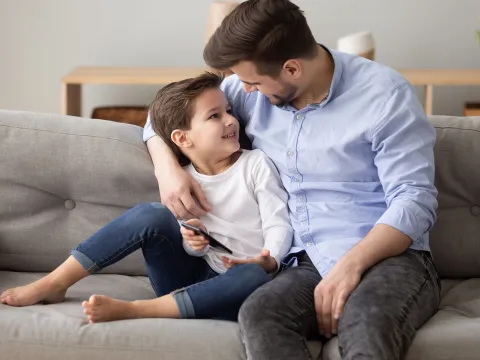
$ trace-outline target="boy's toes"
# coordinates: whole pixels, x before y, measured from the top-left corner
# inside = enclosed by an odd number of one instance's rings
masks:
[[[97,307],[102,305],[103,301],[103,296],[99,295],[92,295],[89,300],[89,304],[93,307]]]

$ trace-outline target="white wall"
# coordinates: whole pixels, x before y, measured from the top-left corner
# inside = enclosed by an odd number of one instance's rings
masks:
[[[60,109],[60,78],[76,66],[198,66],[203,65],[202,50],[209,0],[0,0],[0,108],[58,113]],[[475,40],[475,30],[480,27],[480,0],[295,0],[305,12],[317,40],[333,48],[338,38],[348,33],[364,30],[373,30],[377,45],[377,61],[398,68],[480,68],[480,47]],[[116,104],[149,104],[157,89],[153,86],[120,86],[90,85],[84,87],[83,116],[89,116],[93,106]],[[480,87],[435,88],[434,112],[438,114],[461,114],[463,103],[468,100],[480,100]],[[419,88],[419,96],[423,98],[423,92]]]

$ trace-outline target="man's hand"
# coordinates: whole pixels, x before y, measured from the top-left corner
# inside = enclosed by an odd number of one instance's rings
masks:
[[[267,273],[271,273],[276,271],[278,265],[276,260],[270,255],[270,250],[263,249],[258,256],[251,258],[241,260],[231,259],[224,256],[222,257],[222,261],[225,267],[228,269],[236,265],[243,264],[257,264],[261,266]]]
[[[328,338],[337,333],[338,320],[343,310],[345,303],[350,295],[359,284],[361,277],[361,271],[354,267],[340,261],[330,271],[327,275],[316,287],[314,292],[315,306],[320,333]]]
[[[170,169],[168,176],[163,175],[157,177],[159,185],[161,202],[174,214],[177,219],[188,219],[197,218],[203,216],[205,212],[210,210],[211,208],[199,184],[182,168]],[[198,200],[198,204],[196,203],[194,199]]]
[[[192,249],[196,251],[200,251],[204,249],[209,243],[207,239],[202,235],[198,235],[192,230],[187,229],[181,226],[181,232],[182,236],[185,241]],[[198,219],[190,219],[192,220],[185,221],[185,223],[196,227],[203,230],[203,231],[208,232],[202,222]]]
[[[363,239],[344,255],[317,286],[314,293],[315,297],[315,306],[319,328],[321,333],[327,337],[337,332],[337,328],[338,320],[343,311],[344,306],[348,298],[358,285],[364,272],[384,259],[396,256],[404,252],[411,244],[412,240],[398,230],[388,225],[382,224],[376,224]]]

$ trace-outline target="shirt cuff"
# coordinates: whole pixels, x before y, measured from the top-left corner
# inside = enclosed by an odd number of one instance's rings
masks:
[[[184,249],[189,255],[197,257],[202,257],[209,251],[210,247],[211,246],[207,244],[207,246],[201,250],[197,251],[193,249],[187,244],[185,240],[183,240],[183,245]]]
[[[143,134],[143,141],[146,142],[151,138],[157,135],[153,129],[153,128],[151,124],[150,116],[148,116],[147,121],[144,127]]]
[[[267,230],[264,236],[266,240],[265,243],[264,248],[270,251],[270,256],[276,260],[277,264],[277,269],[271,274],[275,274],[280,270],[281,266],[283,260],[286,256],[291,247],[293,239],[293,230],[289,227],[278,226]]]
[[[416,209],[416,204],[413,206],[411,205],[415,203],[411,200],[398,200],[392,202],[388,208],[376,223],[377,224],[383,224],[388,225],[396,229],[412,239],[413,242],[417,241],[427,230],[428,226],[423,220],[425,216],[419,209]]]

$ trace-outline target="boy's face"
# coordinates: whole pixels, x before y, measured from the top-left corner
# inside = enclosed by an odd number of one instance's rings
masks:
[[[191,128],[187,132],[187,136],[191,143],[189,150],[193,153],[194,157],[205,159],[209,161],[216,159],[223,159],[240,150],[239,137],[239,123],[231,114],[231,108],[227,101],[223,92],[219,89],[207,89],[196,99],[191,124]]]

